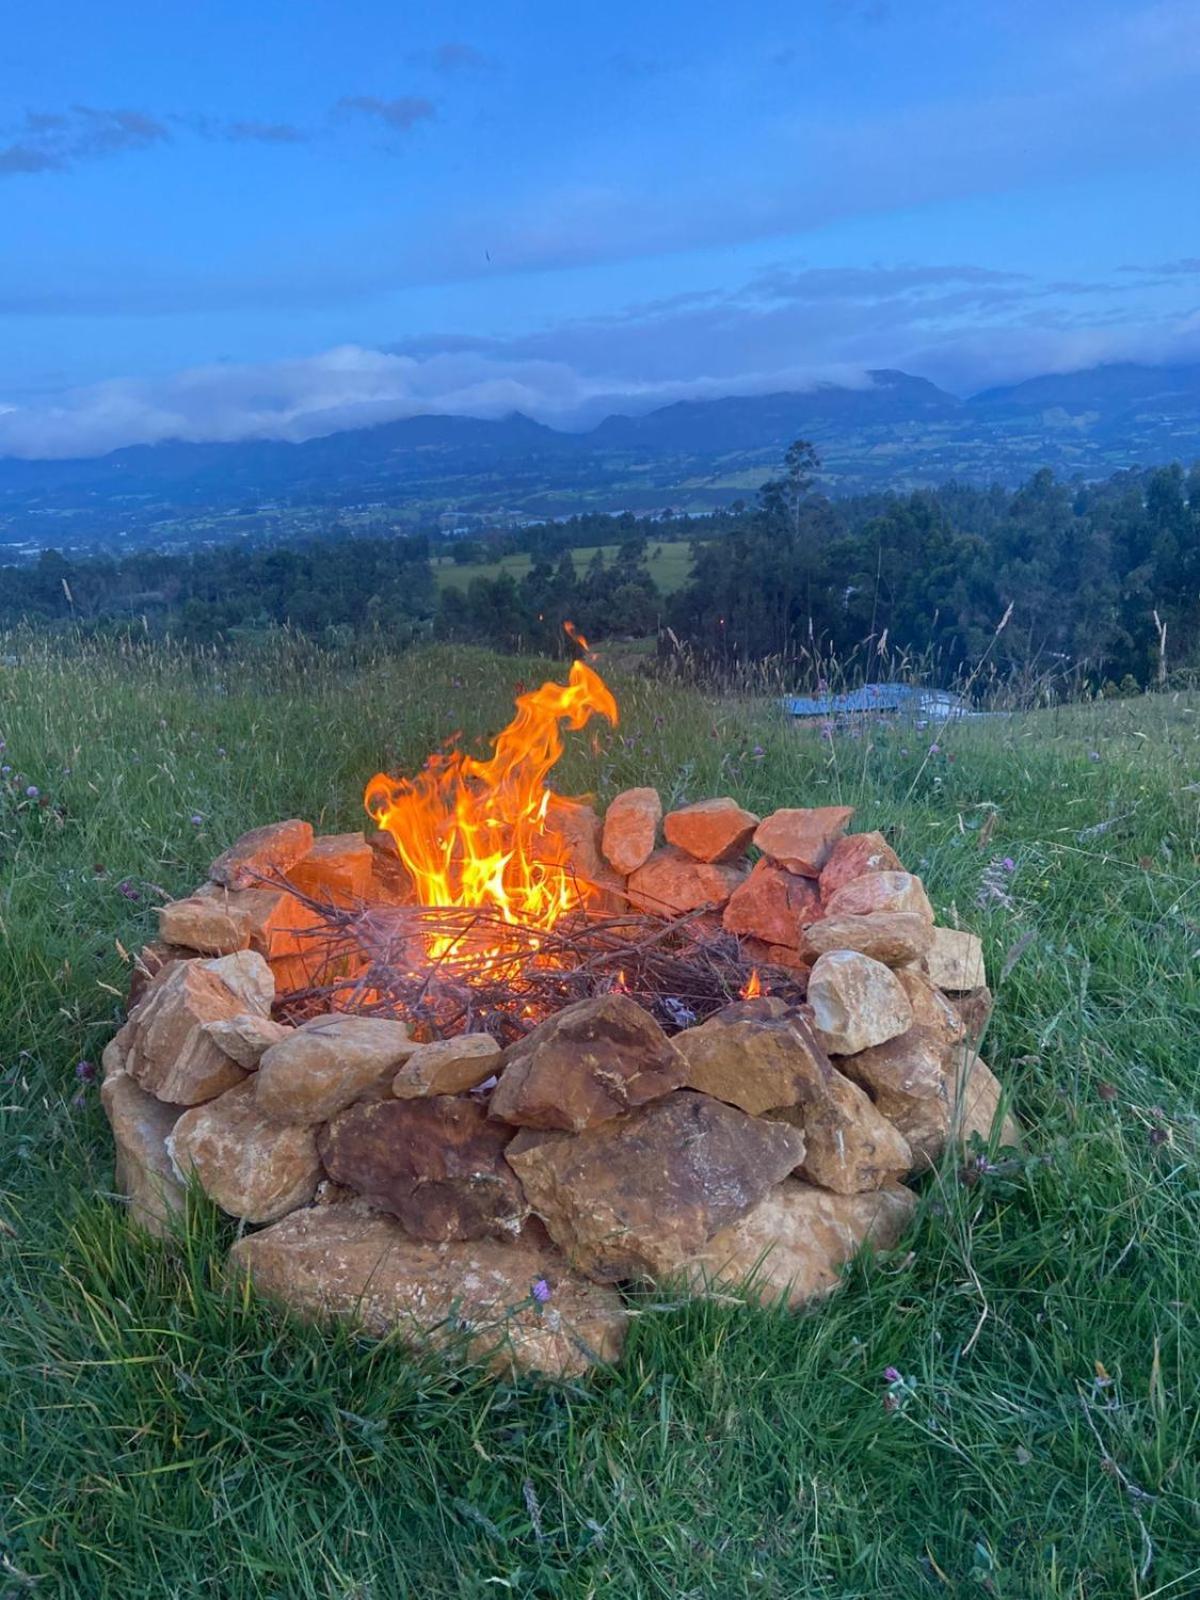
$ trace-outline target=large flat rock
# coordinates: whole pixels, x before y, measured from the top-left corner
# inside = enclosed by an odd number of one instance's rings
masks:
[[[230,1253],[231,1266],[249,1276],[256,1289],[307,1318],[337,1317],[352,1321],[378,1337],[395,1333],[415,1343],[458,1347],[464,1339],[469,1356],[500,1370],[532,1370],[558,1378],[576,1377],[598,1362],[615,1363],[622,1351],[628,1319],[618,1293],[573,1274],[558,1251],[525,1237],[508,1241],[478,1240],[467,1243],[428,1244],[410,1238],[398,1223],[354,1203],[299,1211],[271,1228],[239,1240]]]

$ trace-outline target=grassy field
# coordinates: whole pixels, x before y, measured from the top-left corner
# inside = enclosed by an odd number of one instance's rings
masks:
[[[526,554],[517,554],[489,563],[471,566],[458,566],[450,557],[436,557],[432,563],[435,580],[439,588],[456,587],[465,589],[473,578],[494,579],[505,571],[519,581],[530,569],[532,558]],[[654,580],[663,593],[671,593],[680,588],[687,579],[691,565],[691,540],[651,540],[648,547],[647,564]],[[574,550],[573,557],[577,572],[582,574],[598,548],[603,550],[606,560],[611,560],[619,548],[614,544],[597,547],[586,547]]]
[[[982,931],[999,998],[985,1052],[1013,1093],[1028,1136],[1022,1168],[966,1186],[952,1164],[923,1183],[920,1213],[902,1251],[855,1264],[835,1301],[803,1318],[735,1305],[643,1298],[623,1367],[572,1386],[502,1385],[336,1331],[315,1331],[232,1292],[222,1271],[231,1226],[198,1205],[186,1243],[165,1247],[131,1239],[111,1198],[111,1156],[96,1089],[78,1081],[77,1062],[95,1061],[120,1017],[127,951],[154,932],[153,905],[197,882],[215,852],[248,825],[300,813],[327,829],[358,825],[362,782],[383,763],[412,764],[456,728],[472,738],[504,721],[515,680],[537,679],[541,666],[465,651],[341,662],[287,642],[236,660],[93,651],[67,656],[12,638],[0,643],[0,782],[0,1387],[0,1596],[116,1600],[484,1600],[489,1597],[889,1600],[978,1594],[1012,1600],[1180,1600],[1200,1593],[1200,1183],[1197,1176],[1200,911],[1198,707],[1165,697],[960,726],[937,738],[899,727],[825,741],[780,722],[770,708],[617,677],[622,728],[576,739],[561,779],[574,793],[658,782],[668,802],[728,792],[753,807],[853,801],[861,827],[886,826],[944,914]],[[885,1412],[885,1367],[911,1380],[901,1408]]]

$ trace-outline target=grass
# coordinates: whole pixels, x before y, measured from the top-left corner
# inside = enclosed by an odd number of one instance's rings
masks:
[[[154,932],[153,904],[198,882],[210,857],[244,827],[296,812],[329,829],[358,825],[361,784],[382,763],[412,764],[456,728],[472,738],[504,721],[514,684],[544,667],[468,651],[341,661],[287,640],[237,660],[97,650],[66,653],[20,638],[0,649],[0,727],[11,772],[0,805],[0,1383],[0,1595],[133,1600],[389,1600],[398,1596],[836,1600],[988,1595],[1013,1600],[1183,1600],[1200,1592],[1197,1078],[1200,931],[1197,706],[1164,697],[950,728],[929,756],[930,733],[895,727],[825,740],[783,724],[766,704],[712,701],[635,676],[617,678],[623,727],[575,738],[562,787],[606,796],[631,783],[658,782],[668,802],[728,791],[754,808],[850,800],[862,826],[885,825],[944,913],[983,932],[999,1001],[986,1049],[1028,1128],[1021,1170],[965,1187],[951,1165],[926,1182],[906,1251],[855,1263],[839,1296],[813,1316],[644,1297],[622,1368],[575,1385],[501,1384],[338,1331],[308,1329],[231,1291],[221,1265],[232,1228],[198,1202],[186,1241],[170,1248],[131,1239],[111,1198],[111,1153],[94,1087],[79,1092],[75,1063],[96,1058],[120,1015],[127,951]],[[887,1366],[912,1381],[900,1410],[883,1409]]]
[[[435,581],[439,589],[457,587],[465,590],[474,578],[493,580],[503,573],[508,573],[519,582],[530,571],[532,556],[520,552],[494,562],[467,566],[456,565],[450,557],[438,557],[432,562]],[[684,584],[691,572],[691,540],[650,540],[647,554],[647,566],[655,582],[664,594],[672,593]],[[597,549],[602,549],[606,560],[611,561],[620,548],[617,544],[595,547],[585,547],[574,550],[572,554],[577,573],[582,575]]]

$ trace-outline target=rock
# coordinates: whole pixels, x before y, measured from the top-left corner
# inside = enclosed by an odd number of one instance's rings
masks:
[[[903,870],[903,863],[881,833],[876,831],[843,836],[834,843],[827,862],[820,873],[820,895],[826,903],[844,884],[868,873],[883,871]]]
[[[936,988],[925,973],[914,967],[896,969],[896,976],[909,999],[913,1009],[914,1027],[928,1029],[940,1044],[946,1047],[954,1046],[965,1037],[965,1027],[957,1009],[940,990]]]
[[[234,993],[204,961],[190,961],[174,966],[145,998],[118,1037],[126,1053],[127,1072],[143,1089],[169,1104],[191,1106],[213,1098],[244,1080],[245,1070],[205,1032],[205,1023],[235,1017],[246,1009],[244,998]]]
[[[225,1053],[248,1071],[256,1070],[263,1054],[272,1045],[288,1037],[294,1030],[255,1013],[242,1013],[230,1019],[222,1019],[205,1023],[204,1030]]]
[[[415,898],[411,876],[401,860],[393,834],[380,829],[372,829],[365,834],[366,841],[372,853],[372,875],[366,898],[372,904],[397,905],[411,903]]]
[[[687,1265],[687,1278],[700,1293],[714,1285],[743,1288],[758,1302],[782,1302],[794,1309],[830,1294],[841,1282],[841,1269],[867,1242],[879,1249],[890,1249],[897,1243],[915,1211],[916,1197],[908,1188],[889,1186],[864,1194],[834,1194],[791,1179],[778,1186],[742,1218],[716,1233]]]
[[[104,1048],[101,1055],[102,1083],[126,1073],[127,1052],[118,1037],[113,1037]]]
[[[799,1014],[769,1018],[730,1018],[722,1011],[698,1027],[686,1028],[674,1041],[686,1062],[686,1086],[755,1115],[818,1098],[832,1075],[832,1066]]]
[[[722,907],[746,876],[742,868],[730,864],[697,862],[669,845],[655,852],[628,880],[628,898],[640,910],[663,916],[681,915],[706,906]]]
[[[966,1143],[975,1132],[985,1141],[990,1141],[995,1117],[1002,1098],[1001,1086],[982,1059],[964,1048],[955,1048],[942,1063],[942,1081],[936,1091],[907,1094],[882,1089],[876,1093],[876,1107],[904,1134],[914,1154],[914,1172],[921,1172],[938,1163],[949,1142]],[[1005,1117],[998,1131],[998,1144],[1013,1147],[1020,1144],[1020,1128],[1011,1115]]]
[[[697,802],[669,813],[664,820],[664,833],[668,842],[696,860],[703,862],[728,862],[740,858],[749,847],[760,819],[740,806],[729,796]]]
[[[133,961],[130,977],[127,1010],[132,1012],[154,983],[180,961],[192,959],[196,953],[193,949],[173,945],[156,939],[144,945]]]
[[[954,1009],[962,1024],[965,1036],[975,1046],[983,1038],[993,1007],[993,994],[986,985],[977,989],[955,995],[953,1001],[945,1001]]]
[[[653,852],[662,815],[662,804],[658,791],[650,787],[626,790],[614,798],[606,812],[603,825],[602,844],[603,855],[617,872],[627,876],[643,865]]]
[[[206,953],[222,955],[248,947],[273,960],[322,946],[319,939],[312,937],[311,930],[320,923],[320,917],[285,890],[272,888],[249,889],[233,892],[214,884],[203,885],[189,897],[158,909],[161,938]]]
[[[466,1338],[469,1356],[501,1371],[532,1370],[560,1379],[579,1376],[595,1363],[619,1360],[628,1320],[618,1291],[595,1285],[571,1272],[557,1250],[525,1239],[432,1245],[408,1238],[397,1222],[357,1206],[338,1206],[297,1212],[271,1228],[239,1240],[230,1251],[231,1267],[247,1274],[257,1290],[307,1318],[332,1316],[347,1319],[380,1338],[397,1332],[412,1342],[454,1346],[458,1337]],[[544,1282],[550,1291],[544,1305],[532,1297],[533,1285]]]
[[[237,1086],[213,1101],[185,1112],[176,1124],[167,1144],[176,1169],[184,1180],[194,1171],[207,1195],[224,1211],[253,1223],[272,1222],[312,1199],[322,1172],[313,1128],[279,1123],[264,1115],[257,1102],[253,1080]]]
[[[389,1081],[416,1048],[405,1024],[387,1019],[345,1014],[323,1015],[290,1032],[289,1037],[270,1047],[260,1060],[255,1092],[261,1111],[279,1121],[313,1124],[328,1120],[368,1092]]]
[[[571,1262],[599,1282],[672,1274],[693,1256],[712,1234],[746,1212],[799,1162],[804,1143],[796,1132],[782,1124],[758,1120],[706,1096],[680,1090],[623,1118],[574,1136],[551,1136],[531,1147],[508,1152],[531,1206]]]
[[[757,828],[753,842],[768,858],[795,874],[816,879],[830,858],[836,840],[843,835],[854,808],[835,806],[809,809],[781,809],[768,816]]]
[[[876,1189],[905,1177],[912,1167],[912,1151],[901,1133],[882,1115],[861,1088],[837,1071],[831,1071],[822,1093],[812,1097],[801,1106],[771,1115],[802,1129],[806,1148],[799,1174],[812,1184],[843,1194],[853,1194]]]
[[[580,1000],[556,1013],[506,1051],[504,1068],[491,1098],[490,1114],[518,1126],[579,1131],[660,1097],[684,1083],[686,1071],[682,1056],[649,1013],[627,995],[611,994]]]
[[[880,912],[916,914],[932,925],[934,914],[920,878],[903,871],[875,871],[863,875],[844,884],[824,902],[826,917],[858,916]]]
[[[965,992],[978,989],[987,985],[981,939],[969,932],[938,927],[934,930],[933,941],[925,959],[931,981],[940,989],[955,992]]]
[[[318,837],[308,852],[291,866],[287,874],[290,883],[300,892],[315,900],[342,906],[354,906],[366,899],[371,881],[374,855],[362,832]]]
[[[524,1195],[503,1155],[511,1130],[491,1120],[477,1098],[438,1096],[425,1099],[382,1100],[356,1106],[338,1115],[320,1135],[319,1148],[330,1177],[356,1190],[371,1204],[400,1218],[409,1234],[429,1241],[516,1236],[528,1211]]]
[[[393,1080],[392,1093],[398,1098],[419,1098],[434,1095],[460,1094],[475,1088],[499,1072],[503,1051],[498,1042],[488,1034],[466,1034],[443,1040],[417,1045]]]
[[[946,1067],[946,1086],[951,1109],[950,1134],[958,1143],[966,1145],[975,1134],[986,1144],[991,1141],[994,1129],[997,1145],[1015,1147],[1020,1145],[1020,1127],[1011,1114],[1005,1115],[997,1129],[996,1124],[1003,1098],[1002,1087],[986,1062],[976,1053],[968,1050],[956,1054]]]
[[[806,931],[807,944],[815,956],[834,950],[849,950],[865,955],[892,968],[918,960],[930,946],[932,932],[931,923],[914,912],[879,911],[862,915],[828,916],[811,924]]]
[[[272,875],[284,874],[312,848],[313,830],[309,822],[293,819],[259,827],[244,834],[215,860],[208,872],[213,882],[232,890],[251,888]]]
[[[183,1108],[166,1104],[144,1091],[122,1070],[107,1075],[101,1089],[101,1101],[111,1127],[115,1148],[114,1182],[116,1189],[128,1199],[128,1218],[154,1237],[169,1236],[172,1218],[184,1208],[185,1192],[173,1169],[166,1144]]]
[[[849,1056],[837,1056],[837,1068],[875,1095],[886,1093],[917,1097],[942,1094],[944,1070],[951,1047],[932,1028],[915,1025],[902,1035]]]
[[[540,837],[535,840],[535,853],[543,860],[561,865],[584,889],[589,885],[593,892],[587,896],[587,905],[593,911],[616,912],[626,908],[625,881],[609,867],[601,851],[602,826],[594,808],[554,795],[546,816]]]
[[[850,1055],[898,1036],[912,1027],[912,1006],[898,980],[885,965],[848,949],[821,954],[809,975],[807,997],[812,1008],[817,1039],[830,1055]]]
[[[260,954],[252,951],[241,951],[222,957],[197,963],[203,970],[214,975],[241,1001],[243,1010],[268,1016],[274,1001],[275,991],[274,979],[270,967]]]
[[[749,875],[732,893],[723,913],[723,928],[732,934],[760,939],[769,944],[800,951],[805,945],[804,930],[821,915],[821,903],[814,883],[809,879],[795,875],[763,858],[757,862]]]
[[[249,947],[249,934],[243,922],[216,892],[206,894],[201,892],[157,908],[160,936],[163,941],[211,955],[221,955]]]

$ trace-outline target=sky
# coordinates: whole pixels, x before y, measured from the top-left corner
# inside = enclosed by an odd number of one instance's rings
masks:
[[[113,0],[44,0],[7,33],[0,61],[0,456],[88,455],[161,439],[301,438],[428,410],[495,417],[517,409],[563,428],[684,398],[868,381],[873,368],[903,368],[959,393],[1107,361],[1200,361],[1200,0],[768,0],[678,0],[581,6],[538,0],[411,5],[403,0]]]

